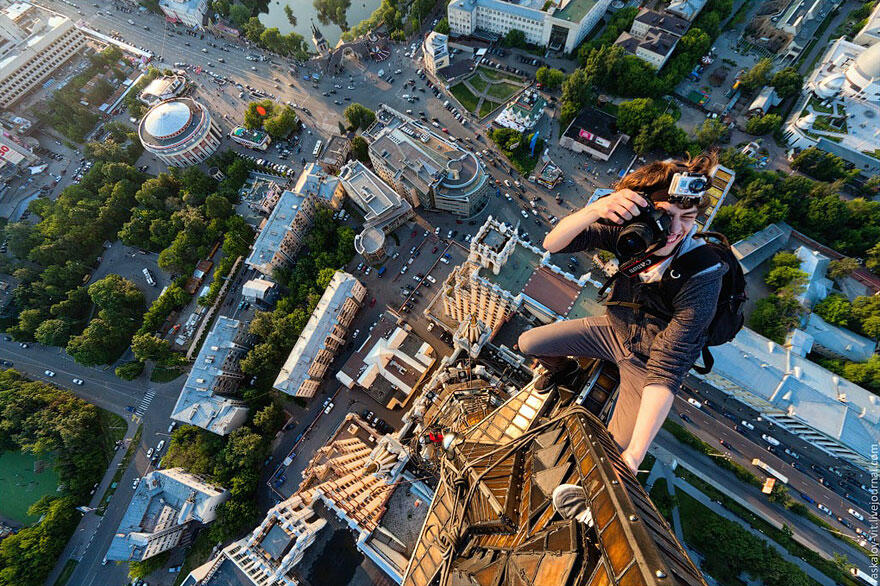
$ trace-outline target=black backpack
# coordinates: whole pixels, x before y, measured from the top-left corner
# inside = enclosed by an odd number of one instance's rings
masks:
[[[708,338],[702,350],[703,366],[694,365],[692,369],[701,374],[706,374],[711,371],[715,361],[708,347],[721,345],[733,340],[744,324],[744,304],[748,298],[745,287],[744,273],[725,236],[716,232],[701,232],[693,237],[705,239],[705,245],[697,247],[674,259],[661,280],[661,286],[665,299],[673,299],[689,277],[721,262],[727,265],[728,270],[724,275],[715,314],[708,328]],[[674,272],[680,273],[680,278],[670,278]]]

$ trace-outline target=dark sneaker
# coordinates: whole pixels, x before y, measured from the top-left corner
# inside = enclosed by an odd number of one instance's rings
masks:
[[[536,379],[534,387],[538,392],[545,393],[555,388],[557,384],[565,381],[576,373],[581,368],[577,360],[569,359],[567,363],[560,369],[553,372],[547,371]]]
[[[588,507],[586,495],[584,490],[581,486],[572,484],[562,484],[554,489],[552,496],[552,504],[557,513],[565,519],[573,519],[591,526],[593,525],[593,520],[590,508]]]

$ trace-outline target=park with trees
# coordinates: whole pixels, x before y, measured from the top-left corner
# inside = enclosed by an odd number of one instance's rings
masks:
[[[114,453],[115,441],[124,435],[125,421],[81,400],[69,392],[42,382],[28,380],[13,370],[0,370],[0,452],[21,451],[51,462],[61,481],[57,493],[44,496],[30,506],[29,515],[40,518],[39,522],[24,527],[0,542],[0,586],[19,586],[43,583],[79,522],[81,515],[75,508],[87,502],[94,484],[100,480]]]
[[[288,137],[290,133],[300,129],[301,123],[292,106],[278,104],[270,99],[266,99],[249,103],[244,113],[244,127],[250,130],[257,130],[262,129],[274,139],[282,139]]]

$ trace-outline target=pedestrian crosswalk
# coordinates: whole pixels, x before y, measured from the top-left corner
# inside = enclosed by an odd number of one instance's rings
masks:
[[[149,407],[151,402],[155,396],[156,392],[150,389],[144,396],[139,403],[136,409],[135,416],[142,417]]]

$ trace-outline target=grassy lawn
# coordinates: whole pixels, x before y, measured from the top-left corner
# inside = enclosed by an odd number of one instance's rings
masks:
[[[672,524],[672,510],[677,503],[677,498],[670,495],[667,488],[667,482],[665,478],[660,478],[655,481],[649,496],[658,510],[671,526]]]
[[[78,563],[75,559],[68,559],[61,573],[54,584],[54,586],[65,586],[70,578]]]
[[[150,381],[162,383],[173,381],[184,373],[179,367],[167,367],[159,365],[156,365],[151,374]]]
[[[38,456],[22,451],[9,450],[0,454],[0,499],[0,515],[25,525],[32,524],[39,520],[39,515],[34,516],[28,515],[28,508],[44,496],[54,496],[59,483],[58,475],[55,470],[55,453],[49,453]],[[41,471],[36,473],[35,468]]]
[[[745,521],[753,528],[761,532],[783,547],[790,553],[795,556],[803,559],[812,566],[841,584],[857,585],[857,581],[831,561],[824,558],[816,552],[805,547],[793,539],[788,532],[777,528],[769,523],[765,519],[742,506],[698,477],[679,466],[676,470],[676,475],[682,478],[712,499],[721,503],[721,505]],[[819,522],[827,527],[828,525],[810,513],[806,513],[806,517]]]
[[[136,450],[141,438],[143,427],[139,426],[135,433],[125,454],[116,471],[110,484],[106,490],[97,509],[96,513],[102,516],[105,509],[116,489],[121,478]]]
[[[805,584],[814,583],[800,568],[782,558],[778,552],[761,539],[751,534],[738,524],[719,516],[693,498],[684,493],[676,493],[685,541],[705,556],[701,567],[721,584],[741,584],[739,577],[744,570],[751,576],[766,583],[781,584]],[[844,584],[853,584],[853,580],[844,580]],[[780,576],[784,577],[782,582],[778,581]],[[769,583],[768,578],[776,578]]]
[[[470,85],[476,90],[480,92],[484,92],[486,88],[489,84],[483,77],[477,74],[471,77],[467,80]]]
[[[480,118],[484,117],[497,108],[500,104],[495,103],[485,99],[481,105],[478,115]]]
[[[462,82],[450,88],[450,91],[455,97],[468,111],[473,112],[476,110],[479,99],[475,96],[471,92]]]
[[[502,102],[506,101],[520,89],[518,86],[508,83],[501,83],[499,84],[494,84],[489,87],[486,93],[490,96],[497,99]]]
[[[108,463],[111,461],[115,452],[115,446],[116,442],[124,438],[127,428],[126,420],[120,416],[105,410],[99,408],[101,426],[103,434],[104,449]]]
[[[813,97],[808,101],[808,106],[812,108],[816,113],[832,114],[832,107],[823,107],[821,101],[814,97]]]
[[[486,79],[496,81],[507,80],[518,81],[522,80],[518,76],[486,67],[481,66],[476,70]]]

